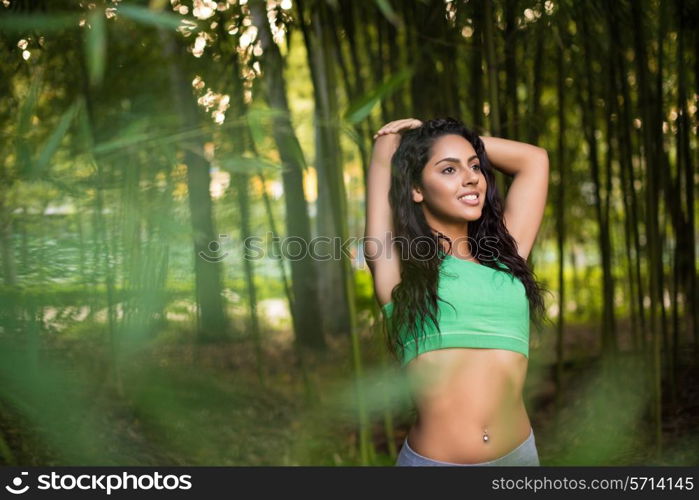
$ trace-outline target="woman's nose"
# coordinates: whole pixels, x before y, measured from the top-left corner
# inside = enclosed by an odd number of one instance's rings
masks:
[[[466,185],[467,184],[477,184],[479,180],[479,176],[478,175],[475,171],[471,169],[467,169],[466,173],[463,175],[462,180],[462,184]]]

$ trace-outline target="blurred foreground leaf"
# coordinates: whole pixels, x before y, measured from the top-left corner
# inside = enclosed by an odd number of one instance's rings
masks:
[[[103,78],[105,66],[107,47],[107,36],[106,32],[104,11],[100,9],[94,9],[89,13],[88,20],[88,26],[84,26],[85,46],[86,56],[90,85],[95,86],[99,85]]]
[[[44,14],[12,14],[6,13],[0,16],[0,31],[19,34],[31,30],[38,31],[46,33],[72,27],[78,27],[82,14],[78,13]]]
[[[144,7],[133,5],[118,5],[118,13],[124,16],[140,23],[150,25],[161,28],[177,29],[183,20],[181,16],[166,12],[161,12]]]
[[[369,115],[376,104],[387,97],[391,95],[405,83],[409,80],[413,73],[412,67],[408,66],[384,82],[376,88],[368,92],[363,96],[357,99],[346,111],[343,118],[351,124],[359,123]]]

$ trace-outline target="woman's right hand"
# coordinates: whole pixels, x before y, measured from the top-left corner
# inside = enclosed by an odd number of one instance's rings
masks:
[[[405,130],[410,129],[417,128],[423,125],[421,120],[412,118],[408,118],[389,122],[382,127],[377,132],[373,137],[375,139],[383,135],[394,133],[400,133]]]

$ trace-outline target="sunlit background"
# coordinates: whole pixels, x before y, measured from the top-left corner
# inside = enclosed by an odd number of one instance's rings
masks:
[[[363,236],[365,184],[373,133],[391,119],[455,116],[480,133],[537,144],[550,152],[551,180],[547,212],[529,263],[552,293],[545,298],[549,324],[533,333],[525,395],[542,465],[696,465],[699,461],[699,340],[696,233],[698,32],[699,2],[692,0],[589,1],[493,0],[250,0],[136,1],[2,0],[0,7],[0,282],[0,464],[16,465],[392,465],[414,415],[404,377],[385,347],[382,319],[358,240]],[[343,257],[327,261],[288,258],[290,237],[307,241],[320,237],[353,240]],[[256,240],[256,254],[243,242]]]

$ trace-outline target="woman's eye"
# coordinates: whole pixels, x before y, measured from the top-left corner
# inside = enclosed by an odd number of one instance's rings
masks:
[[[450,171],[455,171],[455,167],[451,166],[449,166],[442,170],[443,173],[447,173],[447,171],[452,170]],[[471,166],[473,168],[480,169],[480,164],[476,163]]]

